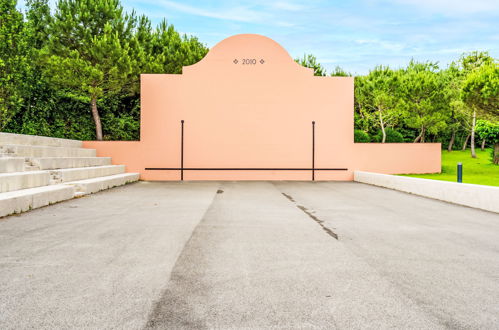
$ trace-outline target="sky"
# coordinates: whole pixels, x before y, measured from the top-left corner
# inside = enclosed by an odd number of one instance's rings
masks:
[[[121,0],[127,11],[135,10],[136,14],[145,14],[156,24],[164,18],[180,32],[196,36],[209,47],[234,34],[255,33],[264,35],[277,41],[295,58],[307,53],[315,55],[329,72],[337,65],[354,74],[364,74],[377,65],[388,65],[395,68],[406,65],[411,59],[422,61],[438,61],[442,67],[459,58],[462,53],[475,50],[489,51],[492,56],[499,58],[499,0],[352,0],[334,1],[312,0],[306,1],[284,0],[280,1],[260,0],[230,1],[176,0]]]

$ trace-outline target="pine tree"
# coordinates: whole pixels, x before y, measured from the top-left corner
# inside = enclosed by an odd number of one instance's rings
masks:
[[[45,50],[45,61],[47,78],[61,88],[66,90],[67,94],[75,98],[89,103],[95,126],[97,140],[103,140],[102,126],[97,103],[107,93],[121,92],[133,73],[133,58],[130,44],[136,22],[134,14],[125,14],[118,0],[60,0],[57,5],[57,9],[50,26],[48,45]]]
[[[442,110],[444,105],[445,98],[443,96],[443,80],[437,71],[438,67],[434,62],[420,63],[411,61],[405,70],[401,71],[401,77],[399,86],[401,102],[401,107],[404,108],[407,126],[414,128],[419,130],[419,135],[414,139],[414,143],[419,142],[424,143],[428,134],[437,134],[446,128],[449,113]]]

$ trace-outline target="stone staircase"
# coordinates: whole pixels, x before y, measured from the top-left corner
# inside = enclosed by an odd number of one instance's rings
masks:
[[[33,209],[76,197],[81,196],[139,180],[139,173],[125,173],[125,165],[111,165],[111,157],[96,157],[96,150],[82,148],[82,141],[6,133],[0,133],[0,217]]]

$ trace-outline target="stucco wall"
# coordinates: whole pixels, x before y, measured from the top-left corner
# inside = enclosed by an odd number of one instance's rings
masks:
[[[238,35],[224,40],[211,49],[207,56],[197,64],[184,68],[182,75],[157,74],[141,74],[141,142],[85,142],[85,146],[97,149],[100,156],[112,156],[114,162],[126,164],[129,170],[139,171],[145,180],[176,180],[180,178],[179,171],[151,171],[144,168],[180,168],[180,122],[184,119],[184,167],[195,168],[310,168],[312,164],[312,121],[315,121],[315,168],[346,168],[346,171],[316,171],[316,180],[353,180],[353,170],[359,169],[387,173],[424,173],[440,171],[440,144],[353,144],[353,77],[315,77],[312,70],[298,65],[281,46],[271,39],[258,35]],[[311,180],[311,171],[190,171],[183,173],[186,180]]]

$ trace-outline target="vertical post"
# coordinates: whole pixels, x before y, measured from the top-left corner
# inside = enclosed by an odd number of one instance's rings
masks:
[[[315,181],[315,121],[312,121],[312,181]]]
[[[184,120],[181,120],[181,174],[181,181],[183,181],[183,177],[184,157]]]
[[[463,167],[461,162],[458,162],[457,165],[457,181],[458,183],[462,183],[463,171]]]

